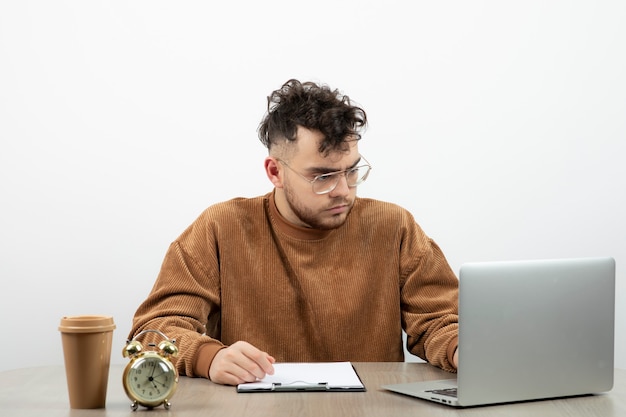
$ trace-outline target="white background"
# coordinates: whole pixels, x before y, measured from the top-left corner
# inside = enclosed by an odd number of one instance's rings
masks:
[[[290,78],[321,81],[346,93],[366,110],[371,123],[359,147],[374,167],[369,179],[359,190],[360,195],[393,201],[409,209],[427,233],[441,245],[455,271],[466,261],[599,256],[612,256],[617,260],[616,367],[626,368],[626,163],[626,3],[620,0],[586,1],[416,1],[318,0],[314,2],[274,1],[0,1],[0,295],[2,347],[0,369],[63,363],[58,323],[63,315],[109,314],[116,320],[112,363],[126,363],[121,354],[134,311],[149,292],[168,246],[208,205],[236,196],[255,196],[272,190],[262,168],[266,152],[255,133],[265,110],[267,95]]]

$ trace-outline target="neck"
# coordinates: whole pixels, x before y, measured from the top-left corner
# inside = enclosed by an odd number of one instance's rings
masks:
[[[307,228],[311,228],[309,225],[301,221],[298,217],[293,211],[288,203],[283,189],[277,187],[274,192],[274,199],[276,207],[280,215],[288,222],[295,226]]]
[[[275,224],[281,232],[291,237],[303,240],[317,240],[322,239],[330,234],[332,231],[314,229],[307,226],[301,226],[287,220],[281,213],[278,208],[277,199],[277,189],[270,195],[269,202],[269,212],[274,221]]]

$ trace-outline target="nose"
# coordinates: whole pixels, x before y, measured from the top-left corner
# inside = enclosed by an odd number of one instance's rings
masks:
[[[339,175],[339,179],[337,184],[333,190],[329,193],[331,197],[342,197],[348,196],[350,192],[350,188],[347,183],[347,178],[345,174],[345,172],[343,175]]]

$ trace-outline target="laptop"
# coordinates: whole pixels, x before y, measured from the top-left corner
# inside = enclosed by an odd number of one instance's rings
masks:
[[[614,258],[589,258],[472,263],[461,265],[459,278],[459,367],[456,379],[384,385],[384,389],[398,393],[458,407],[476,406],[601,393],[612,390],[614,371],[615,263]]]

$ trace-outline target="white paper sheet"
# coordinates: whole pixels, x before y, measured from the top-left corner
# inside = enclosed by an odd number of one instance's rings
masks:
[[[274,375],[268,375],[260,381],[242,384],[237,387],[238,392],[260,392],[283,391],[364,391],[365,388],[350,362],[325,362],[323,363],[277,363],[273,365],[275,371]]]

